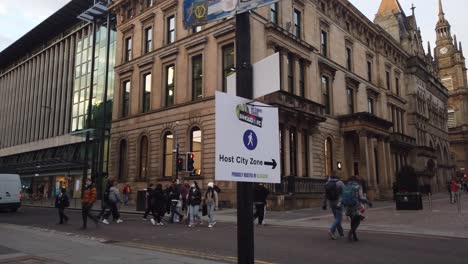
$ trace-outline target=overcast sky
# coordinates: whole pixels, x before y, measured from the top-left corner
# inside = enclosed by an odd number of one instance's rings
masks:
[[[70,1],[68,0],[0,0],[0,50],[2,50],[33,28],[39,23]],[[410,9],[412,2],[416,7],[416,15],[418,23],[423,35],[424,47],[427,47],[427,41],[435,42],[435,33],[434,29],[437,21],[438,7],[438,0],[399,0],[407,15],[412,14]],[[452,34],[457,34],[458,40],[464,43],[465,50],[468,50],[468,18],[464,17],[468,9],[468,0],[443,0],[446,16],[452,26]],[[373,21],[375,15],[381,2],[380,0],[348,0],[351,2],[367,16]]]

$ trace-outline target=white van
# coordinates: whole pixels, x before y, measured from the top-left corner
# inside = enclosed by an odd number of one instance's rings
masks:
[[[17,211],[17,209],[21,207],[21,183],[19,175],[15,174],[0,174],[0,209],[9,209],[13,211]]]

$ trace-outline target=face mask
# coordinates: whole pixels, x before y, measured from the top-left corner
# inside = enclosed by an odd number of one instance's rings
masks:
[[[195,188],[195,184],[192,184],[191,187],[194,188]]]

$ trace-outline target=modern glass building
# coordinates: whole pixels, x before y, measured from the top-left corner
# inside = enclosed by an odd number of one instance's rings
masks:
[[[0,53],[0,173],[18,173],[21,177],[26,201],[51,203],[59,188],[67,188],[71,197],[80,199],[83,174],[91,175],[101,182],[107,175],[108,146],[113,95],[115,48],[116,35],[114,18],[106,13],[96,18],[93,24],[77,18],[98,2],[103,2],[104,6],[107,1],[73,0]],[[89,141],[85,140],[88,133]]]

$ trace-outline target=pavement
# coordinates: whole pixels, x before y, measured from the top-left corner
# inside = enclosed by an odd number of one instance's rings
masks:
[[[468,244],[468,211],[463,208],[459,214],[456,205],[448,204],[448,196],[443,194],[434,197],[431,210],[427,200],[423,211],[396,211],[392,202],[375,202],[375,208],[366,211],[366,218],[359,230],[360,242],[352,243],[345,240],[332,241],[328,237],[326,231],[332,219],[328,211],[315,208],[285,212],[267,212],[267,226],[255,226],[255,250],[256,262],[261,264],[278,263],[296,264],[325,263],[384,263],[428,263],[466,263],[465,255]],[[237,231],[235,210],[224,210],[216,212],[218,223],[212,230],[205,225],[189,228],[183,224],[167,224],[163,226],[152,226],[149,222],[141,221],[141,215],[132,212],[123,214],[124,223],[95,226],[91,224],[87,230],[80,232],[81,216],[78,210],[68,210],[71,221],[66,225],[57,225],[57,210],[49,208],[25,207],[16,213],[0,213],[1,246],[32,256],[69,263],[124,263],[140,263],[149,259],[154,263],[237,263]],[[462,204],[468,204],[468,197],[463,197]],[[136,254],[141,259],[128,259]],[[343,226],[347,229],[349,222],[344,221]],[[9,233],[7,240],[3,239],[3,234]],[[79,248],[89,243],[90,247]]]

